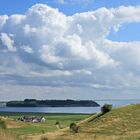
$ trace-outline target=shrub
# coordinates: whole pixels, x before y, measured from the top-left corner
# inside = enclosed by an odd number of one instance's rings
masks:
[[[104,114],[111,111],[112,109],[112,105],[110,104],[105,104],[105,105],[101,107],[101,110],[103,114]]]
[[[46,137],[41,137],[41,140],[48,140],[48,138]]]
[[[41,131],[43,135],[45,132],[44,130]]]
[[[57,129],[61,129],[61,127],[59,121],[56,121],[55,126],[56,124]]]
[[[6,125],[5,121],[1,120],[0,121],[0,128],[5,129],[6,129]]]
[[[75,133],[78,133],[78,127],[75,123],[71,123],[70,126],[70,130]]]
[[[59,121],[56,121],[55,125],[60,125]]]

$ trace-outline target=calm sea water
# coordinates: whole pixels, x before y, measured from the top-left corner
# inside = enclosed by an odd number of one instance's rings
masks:
[[[47,113],[79,113],[88,114],[95,113],[100,111],[100,107],[21,107],[23,108],[15,107],[0,107],[0,112],[30,112]],[[114,108],[117,107],[125,106],[126,105],[140,103],[140,100],[96,100],[96,102],[100,104],[100,106],[104,105],[105,103],[110,104],[112,104]]]

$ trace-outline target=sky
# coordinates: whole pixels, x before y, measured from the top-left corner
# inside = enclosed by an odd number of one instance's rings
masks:
[[[1,0],[0,3],[0,101],[15,100],[19,100],[27,98],[48,99],[140,99],[140,70],[140,17],[140,0],[66,0],[15,0]]]

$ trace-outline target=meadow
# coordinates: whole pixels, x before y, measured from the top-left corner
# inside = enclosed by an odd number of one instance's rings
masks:
[[[13,134],[19,137],[21,137],[32,134],[32,135],[43,134],[43,133],[56,131],[57,129],[55,125],[56,122],[59,121],[61,129],[66,127],[70,125],[69,124],[73,122],[77,122],[82,120],[90,116],[91,115],[83,114],[54,114],[36,113],[0,113],[0,118],[2,118],[6,123],[7,129],[5,131],[11,134]],[[19,118],[24,116],[45,116],[43,117],[47,120],[45,122],[39,123],[23,122],[16,120]]]

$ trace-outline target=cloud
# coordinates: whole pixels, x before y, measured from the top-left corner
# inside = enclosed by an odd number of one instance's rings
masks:
[[[121,7],[109,9],[105,8],[101,8],[94,11],[81,13],[77,13],[71,16],[67,16],[58,10],[43,4],[36,4],[27,10],[24,15],[17,14],[9,16],[5,15],[0,16],[0,76],[1,82],[17,84],[26,85],[33,85],[58,86],[66,86],[87,87],[105,89],[121,89],[137,87],[140,83],[139,69],[140,63],[140,48],[139,50],[140,43],[139,41],[127,42],[114,42],[107,39],[107,37],[111,31],[117,32],[124,23],[129,23],[140,22],[140,6],[135,6]]]
[[[14,46],[14,41],[9,37],[11,36],[9,36],[5,33],[1,33],[0,36],[0,38],[4,46],[6,46],[8,50],[13,52],[17,50],[16,49]]]
[[[4,16],[0,16],[0,30],[6,22],[6,21],[8,18],[8,16],[6,15],[2,15]]]

